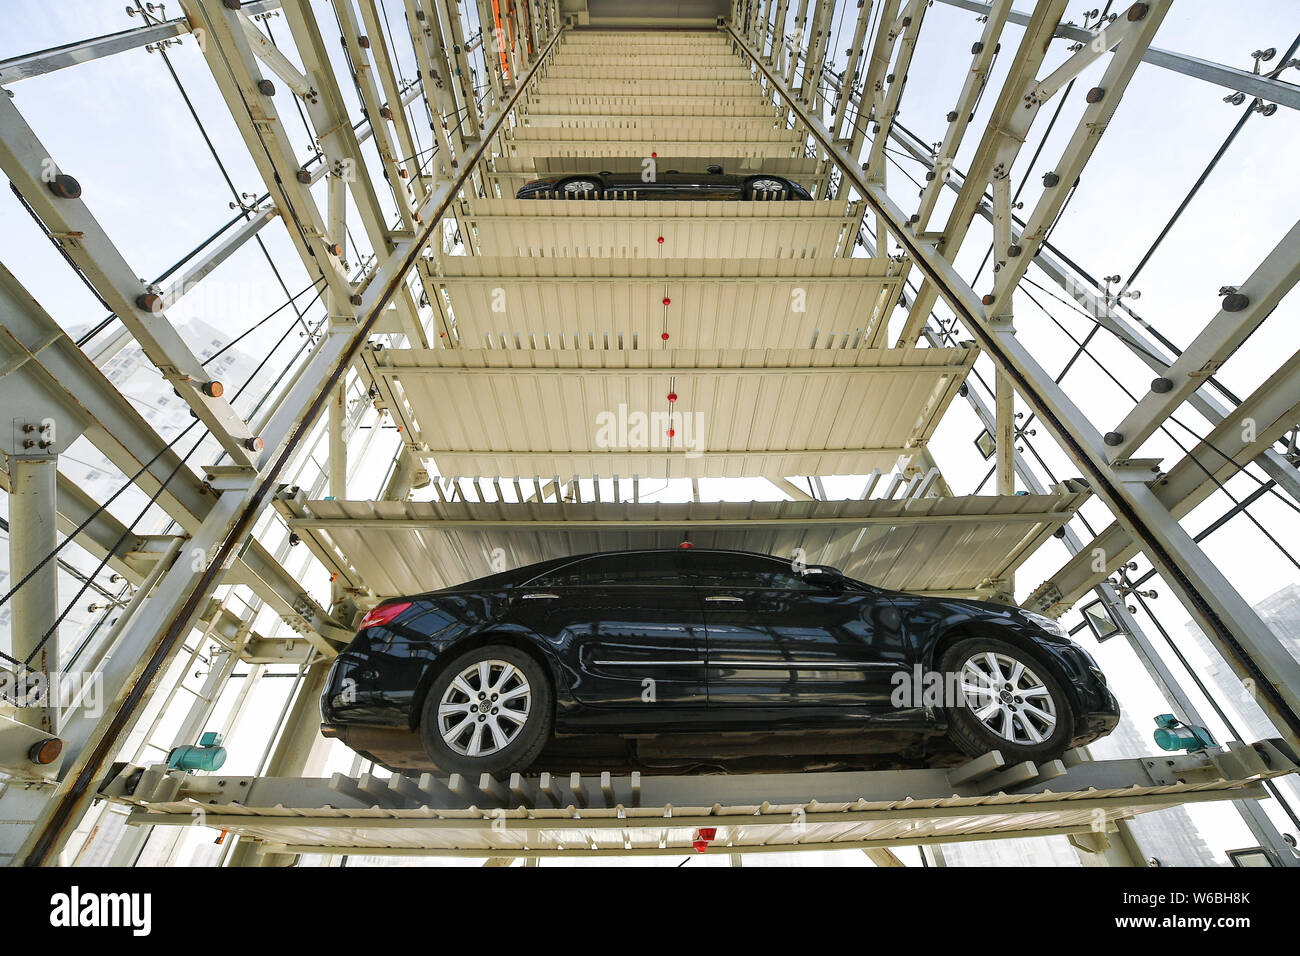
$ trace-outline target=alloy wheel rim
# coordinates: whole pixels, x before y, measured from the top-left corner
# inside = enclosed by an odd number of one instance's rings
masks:
[[[1035,672],[1022,662],[1006,654],[991,652],[982,652],[967,659],[960,672],[961,688],[967,706],[979,721],[995,735],[1012,743],[1022,745],[1040,744],[1052,737],[1057,725],[1056,703],[1051,692]]]
[[[598,189],[598,185],[592,181],[586,180],[576,180],[564,184],[563,189],[569,193],[574,193],[595,191]]]
[[[778,192],[784,189],[784,184],[779,181],[771,179],[760,179],[751,182],[751,189],[755,191],[768,192]]]
[[[444,692],[437,713],[438,729],[445,744],[458,754],[474,757],[485,757],[498,752],[514,741],[528,721],[532,702],[531,687],[525,675],[517,666],[506,661],[493,659],[474,663],[465,668],[453,679]]]

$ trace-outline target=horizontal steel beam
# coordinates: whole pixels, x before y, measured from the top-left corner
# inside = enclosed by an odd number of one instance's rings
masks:
[[[136,337],[144,352],[236,463],[251,465],[254,437],[247,424],[220,394],[203,391],[209,379],[202,364],[168,317],[147,298],[149,291],[82,199],[79,187],[74,192],[66,180],[56,180],[53,174],[60,173],[49,152],[33,132],[8,95],[0,96],[0,166],[40,219],[45,229],[94,289]]]
[[[150,23],[116,33],[79,41],[32,53],[17,56],[0,61],[0,86],[46,74],[83,63],[189,34],[192,30],[187,20],[182,17],[165,21]],[[256,0],[244,4],[243,9],[249,16],[279,8],[281,0]]]
[[[851,516],[763,518],[685,518],[677,521],[663,517],[614,517],[597,519],[531,518],[520,520],[469,519],[365,518],[305,517],[288,519],[289,527],[327,530],[339,528],[356,529],[417,529],[431,531],[454,528],[493,529],[508,529],[526,533],[536,529],[639,528],[681,527],[692,528],[766,528],[819,526],[838,526],[861,527],[871,526],[954,525],[988,523],[1061,525],[1073,515],[1071,511],[1038,513],[929,515],[925,514],[891,514],[875,516]]]
[[[1232,295],[1226,296],[1218,313],[1196,336],[1157,381],[1163,388],[1158,391],[1154,384],[1111,433],[1110,459],[1115,461],[1130,457],[1190,395],[1199,389],[1264,321],[1300,279],[1300,223],[1297,223]]]
[[[1032,263],[1065,292],[1104,329],[1112,334],[1140,360],[1160,376],[1174,361],[1154,342],[1137,329],[1105,299],[1101,290],[1087,287],[1087,278],[1077,274],[1053,246],[1044,242]],[[1258,457],[1259,464],[1295,501],[1300,502],[1300,474],[1275,448],[1264,448]],[[912,157],[933,170],[934,164],[928,146],[911,133],[894,124],[889,133]],[[1213,424],[1220,422],[1231,411],[1201,390],[1190,393],[1188,401],[1195,410]],[[958,171],[949,169],[947,177],[937,177],[950,189],[960,193],[965,179]],[[990,202],[982,202],[975,208],[978,214],[990,222],[994,219]],[[1013,241],[1022,235],[1021,228],[1013,220],[1011,230]],[[1140,323],[1146,324],[1126,306],[1125,311]]]
[[[1177,52],[1151,47],[1142,56],[1143,61],[1155,66],[1295,109],[1300,109],[1300,86],[1279,79],[1258,74]],[[1095,38],[1094,32],[1066,24],[1057,27],[1053,36],[1087,43]],[[990,13],[993,5],[975,0],[939,0],[939,2],[985,16]],[[1031,15],[1013,10],[1007,18],[1012,22],[1022,26],[1029,24]]]
[[[51,402],[75,415],[87,439],[145,494],[156,495],[158,504],[185,532],[196,532],[216,502],[216,494],[155,431],[153,427],[60,328],[7,269],[0,265],[0,356],[10,359],[0,370],[0,397],[6,396],[10,376],[22,376],[30,386],[49,395]],[[335,653],[331,641],[346,642],[352,635],[326,613],[257,541],[251,544],[239,561],[256,569],[243,580],[290,623],[308,633],[324,653]],[[122,558],[123,535],[127,543],[137,538],[107,512],[95,507],[78,508],[76,485],[61,475],[58,512],[71,522],[70,531],[89,518],[91,523],[77,541],[99,556],[112,552],[114,562]]]
[[[1175,518],[1182,518],[1221,488],[1222,484],[1238,475],[1244,465],[1253,460],[1280,436],[1300,423],[1300,353],[1296,354],[1183,458],[1178,461],[1154,488],[1155,494]],[[1053,615],[1064,611],[1090,589],[1104,582],[1107,576],[1136,554],[1140,547],[1119,523],[1113,523],[1084,545],[1083,549],[1030,595],[1023,605]],[[1103,570],[1096,570],[1096,553],[1104,555]]]

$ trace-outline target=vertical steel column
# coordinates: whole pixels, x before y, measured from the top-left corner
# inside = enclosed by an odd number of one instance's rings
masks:
[[[842,136],[842,128],[850,103],[868,28],[872,6],[871,0],[858,0],[858,15],[852,40],[846,51],[847,60],[836,103],[831,132],[838,142]]]
[[[449,177],[454,171],[454,151],[450,142],[448,116],[455,115],[454,98],[447,81],[450,71],[441,47],[441,34],[435,17],[431,17],[420,5],[419,0],[405,0],[408,25],[416,57],[423,80],[422,85],[430,118],[430,126],[438,142],[436,165],[432,169],[443,177]],[[435,178],[434,185],[435,190],[440,179]]]
[[[399,145],[395,143],[389,125],[393,106],[386,107],[376,76],[376,70],[370,54],[374,42],[364,33],[350,0],[332,0],[343,34],[342,39],[354,72],[354,82],[359,92],[363,111],[369,119],[374,134],[373,141],[380,158],[385,178],[401,220],[401,229],[414,230],[412,207],[419,197],[412,197],[407,185],[407,169],[401,165],[403,159]],[[344,248],[344,238],[332,232],[330,237],[339,249]],[[400,99],[394,98],[390,102],[400,109]],[[383,115],[386,108],[390,116]]]
[[[987,84],[993,60],[1000,47],[999,41],[1011,7],[1012,0],[995,0],[987,17],[979,41],[973,46],[972,61],[954,108],[949,112],[947,129],[934,160],[934,176],[928,178],[923,190],[918,210],[912,218],[917,231],[924,231],[928,225],[940,192],[948,182],[949,172],[974,113],[974,108]],[[899,135],[898,129],[891,125],[889,133],[892,138]]]
[[[331,399],[329,422],[329,481],[330,495],[337,499],[345,499],[347,492],[347,447],[345,431],[346,423],[346,385],[340,385],[335,389]]]
[[[329,494],[337,499],[345,499],[347,492],[347,420],[347,404],[346,400],[347,380],[346,374],[332,395],[328,413],[328,462]],[[331,240],[342,245],[346,238],[346,187],[341,177],[330,176],[327,208]],[[332,292],[327,291],[329,315],[334,316]],[[340,595],[336,593],[331,596],[336,600]]]
[[[12,596],[12,656],[28,664],[17,676],[24,681],[43,681],[42,702],[39,706],[24,706],[17,709],[18,720],[54,735],[58,728],[57,690],[51,678],[58,672],[57,630],[42,644],[42,639],[58,614],[57,561],[47,559],[57,545],[57,514],[56,503],[57,459],[52,455],[15,455],[10,458],[9,545],[11,576],[16,583],[32,575]],[[15,422],[15,428],[21,431],[25,424]]]
[[[883,86],[885,73],[892,57],[893,43],[892,26],[897,18],[901,0],[883,0],[870,56],[867,61],[856,122],[847,148],[848,154],[856,159],[860,154],[865,142],[867,125],[876,114],[875,106],[877,98]],[[878,234],[883,249],[885,240]]]
[[[798,10],[794,20],[795,25],[789,62],[786,66],[785,79],[787,87],[794,88],[794,80],[799,64],[802,52],[809,0],[800,0]]]
[[[464,115],[459,117],[457,123],[457,133],[463,152],[466,142],[478,139],[481,131],[480,119],[467,57],[461,15],[458,9],[460,0],[433,0],[446,27],[445,39],[449,36],[453,60],[452,87],[458,94],[458,99]]]
[[[540,49],[540,10],[537,0],[527,0],[525,11],[527,16],[529,44],[528,53],[528,61],[530,66]]]
[[[817,0],[809,37],[808,57],[803,88],[803,102],[815,112],[820,113],[820,80],[830,33],[830,22],[837,0]]]
[[[403,92],[398,86],[398,62],[388,43],[388,24],[381,16],[375,0],[362,0],[359,4],[385,98],[391,115],[389,119],[394,125],[400,147],[400,163],[417,174],[420,169],[422,160],[406,111],[403,107]],[[419,185],[414,199],[418,202],[432,186],[430,179],[422,175],[414,175],[411,181]],[[377,125],[375,118],[371,117],[372,131]]]
[[[1014,449],[1014,403],[1015,393],[1011,382],[1005,373],[999,370],[996,375],[995,387],[996,449],[996,467],[997,495],[1015,495]]]
[[[765,51],[767,44],[767,36],[770,31],[770,23],[773,0],[762,0],[756,11],[755,19],[750,32],[755,38],[754,45],[761,53]]]
[[[1015,435],[1014,418],[1014,388],[1010,379],[1002,370],[998,368],[995,381],[996,457],[996,485],[998,495],[1013,495],[1015,491],[1014,448]],[[995,271],[1005,262],[1005,253],[1010,245],[1011,207],[1011,180],[1008,172],[993,179],[994,245],[1002,254],[995,253]],[[1009,322],[1011,318],[1009,307],[1005,319]],[[1013,586],[1008,582],[1009,590]]]
[[[894,45],[899,48],[890,73],[886,73],[880,86],[873,115],[871,147],[866,162],[869,180],[884,187],[887,165],[883,156],[892,122],[898,112],[911,61],[927,7],[925,3],[911,2],[903,11],[898,22],[893,25],[887,38],[892,53]],[[886,29],[883,20],[880,29]]]
[[[479,19],[481,26],[481,40],[485,65],[495,102],[500,102],[503,94],[504,78],[501,72],[501,57],[500,46],[491,12],[489,0],[477,0]]]
[[[772,67],[778,72],[782,72],[784,67],[784,51],[785,25],[788,14],[788,0],[777,0],[776,13],[771,27],[772,39],[771,49],[765,61],[767,65]]]

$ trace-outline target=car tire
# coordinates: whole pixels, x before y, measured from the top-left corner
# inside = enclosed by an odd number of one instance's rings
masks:
[[[601,198],[604,188],[602,182],[594,177],[586,176],[567,179],[557,184],[556,191],[561,197],[586,198]]]
[[[952,687],[956,698],[945,708],[949,738],[963,754],[974,757],[997,749],[1010,764],[1059,758],[1073,738],[1075,720],[1071,702],[1060,680],[1040,657],[1004,640],[983,637],[958,640],[944,651],[937,666],[946,679],[955,674],[956,680],[945,680],[945,687]]]
[[[746,181],[744,188],[744,196],[746,200],[755,200],[761,196],[765,200],[783,200],[787,198],[790,192],[788,184],[778,177],[770,176],[756,176]]]
[[[532,655],[508,644],[489,644],[456,655],[437,675],[428,690],[421,711],[419,734],[429,758],[439,770],[470,775],[522,772],[529,767],[551,739],[553,720],[553,691],[545,668]],[[480,713],[478,707],[495,703],[491,694],[497,693],[496,707]]]

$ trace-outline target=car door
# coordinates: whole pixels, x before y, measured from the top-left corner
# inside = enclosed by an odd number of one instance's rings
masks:
[[[878,712],[890,709],[895,674],[910,668],[910,654],[901,636],[899,614],[883,595],[846,580],[838,590],[804,579],[789,563],[775,558],[723,552],[699,552],[693,570],[705,621],[709,707],[724,719],[730,711],[840,708],[852,712]]]
[[[703,708],[707,705],[703,622],[694,591],[681,578],[681,557],[674,551],[615,553],[591,556],[530,581],[515,594],[513,618],[553,644],[568,669],[573,697],[589,708],[609,710],[605,718],[591,717],[589,721],[612,727],[641,726],[662,721],[665,710]]]
[[[607,183],[606,196],[617,198],[635,198],[641,200],[667,200],[682,197],[680,187],[680,176],[675,172],[662,172],[657,170],[647,179],[643,173],[618,173],[603,177]]]
[[[660,177],[663,182],[677,198],[693,200],[712,199],[733,200],[740,195],[741,189],[735,178],[713,173],[695,171],[691,172],[684,172],[669,170]]]

